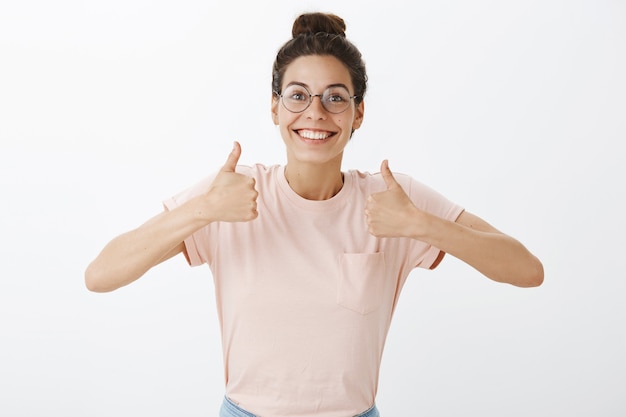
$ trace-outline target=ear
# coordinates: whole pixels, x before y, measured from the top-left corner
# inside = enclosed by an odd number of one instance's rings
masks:
[[[278,110],[279,98],[276,94],[272,94],[271,104],[271,108],[272,120],[274,124],[278,126],[279,125]]]
[[[364,113],[364,103],[362,100],[356,108],[356,112],[355,117],[353,121],[352,128],[353,131],[359,128],[361,125],[363,121]]]

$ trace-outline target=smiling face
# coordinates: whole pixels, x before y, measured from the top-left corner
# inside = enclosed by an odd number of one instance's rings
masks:
[[[279,126],[282,138],[286,145],[289,164],[300,163],[325,164],[331,163],[340,166],[344,148],[349,141],[353,130],[360,127],[363,117],[363,102],[357,105],[351,100],[347,109],[339,114],[330,113],[322,105],[320,96],[314,97],[309,107],[301,113],[293,113],[286,109],[279,97],[274,96],[272,100],[272,117],[275,124]],[[291,85],[297,85],[306,88],[312,95],[321,94],[331,86],[345,86],[350,94],[355,95],[349,71],[336,57],[328,56],[310,55],[297,58],[287,67],[283,79],[282,92]]]

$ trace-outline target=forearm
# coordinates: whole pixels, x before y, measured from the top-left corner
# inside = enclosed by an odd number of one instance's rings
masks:
[[[85,272],[85,282],[88,289],[97,292],[108,292],[129,284],[142,276],[151,268],[176,253],[176,247],[182,247],[182,241],[208,222],[195,215],[194,202],[190,202],[171,211],[166,211],[154,217],[139,227],[116,237],[107,244],[96,258],[90,263]]]
[[[258,216],[256,200],[258,195],[253,178],[235,172],[241,151],[239,143],[235,142],[225,164],[215,177],[206,191],[189,200],[175,209],[161,213],[136,229],[118,236],[106,245],[102,251],[85,271],[85,281],[89,290],[100,292],[111,291],[128,284],[139,278],[154,266],[184,249],[183,241],[195,232],[209,223],[217,221],[234,222],[244,222],[253,220]]]
[[[517,240],[496,230],[480,219],[468,213],[464,213],[457,222],[447,221],[421,212],[418,216],[426,216],[426,221],[418,222],[421,226],[413,237],[426,242],[470,265],[487,277],[495,281],[506,283],[521,287],[531,287],[540,285],[543,280],[543,267],[540,261]]]

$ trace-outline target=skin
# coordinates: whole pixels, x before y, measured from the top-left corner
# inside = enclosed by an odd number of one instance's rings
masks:
[[[314,98],[310,106],[303,113],[292,113],[285,108],[277,97],[273,96],[271,106],[273,122],[279,127],[287,152],[286,178],[294,191],[305,198],[313,200],[322,200],[330,198],[338,192],[343,185],[341,167],[343,152],[350,139],[352,130],[358,129],[361,125],[364,113],[363,101],[356,107],[353,101],[347,110],[339,114],[328,113],[323,107],[319,97]],[[347,87],[350,93],[354,94],[350,75],[346,67],[336,58],[329,56],[305,56],[294,60],[285,71],[282,89],[293,83],[303,84],[312,94],[322,93],[330,85],[341,84]],[[311,140],[305,138],[299,133],[303,131],[330,134],[326,140]]]
[[[107,244],[84,272],[87,289],[97,292],[108,292],[129,284],[142,276],[154,266],[180,253],[185,254],[183,240],[204,226],[214,221],[235,222],[254,221],[258,215],[256,208],[257,193],[253,179],[234,171],[242,151],[239,143],[235,142],[233,149],[211,185],[205,193],[172,210],[161,213],[137,228],[116,237]],[[417,209],[397,182],[389,168],[388,160],[381,162],[381,173],[387,187],[385,191],[370,195],[364,213],[370,233],[377,237],[408,237],[429,243],[441,250],[437,264],[446,252],[463,261],[494,281],[525,287],[539,286],[543,281],[543,267],[540,261],[517,240],[499,231],[477,216],[465,211],[454,222],[441,219]],[[292,113],[285,109],[278,98],[272,97],[271,110],[273,122],[279,127],[287,152],[285,175],[292,189],[302,197],[312,200],[323,200],[333,197],[343,186],[341,167],[344,150],[351,137],[351,132],[361,126],[364,114],[364,102],[357,105],[352,101],[350,107],[340,114],[331,114],[324,109],[318,97],[314,98],[308,109],[301,113]],[[347,68],[337,58],[326,56],[305,56],[297,59],[289,65],[284,75],[283,86],[296,82],[305,85],[312,94],[322,93],[331,84],[344,84],[350,92],[354,91]],[[329,135],[323,140],[309,139],[311,133]]]

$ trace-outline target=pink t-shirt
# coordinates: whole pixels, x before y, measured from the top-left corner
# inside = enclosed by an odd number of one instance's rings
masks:
[[[331,199],[320,201],[304,200],[289,187],[284,175],[284,166],[237,166],[237,172],[256,178],[258,218],[252,221],[235,223],[215,222],[201,229],[185,240],[186,249],[191,265],[209,264],[214,279],[219,320],[221,325],[227,397],[243,408],[259,416],[286,417],[346,417],[365,411],[374,404],[383,349],[395,306],[407,276],[414,267],[429,268],[437,258],[440,250],[420,241],[406,238],[376,238],[368,233],[364,212],[368,195],[387,189],[381,175],[351,171],[344,173],[344,187]],[[393,174],[418,208],[452,221],[462,212],[462,208],[406,175]],[[166,201],[165,207],[172,209],[206,190],[212,181],[211,177]]]

